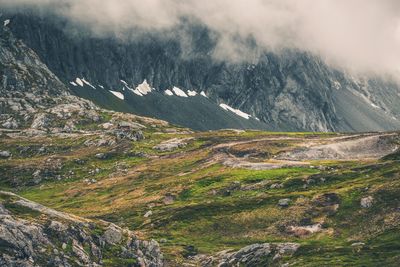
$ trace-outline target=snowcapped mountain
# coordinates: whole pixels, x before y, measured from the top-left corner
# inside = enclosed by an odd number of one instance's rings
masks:
[[[219,106],[208,98],[204,92],[199,94],[195,91],[189,90],[184,90],[177,87],[173,87],[164,91],[153,88],[146,80],[137,85],[130,85],[122,79],[119,85],[111,90],[107,86],[99,85],[94,85],[82,78],[76,78],[83,81],[81,83],[71,82],[71,89],[75,95],[92,100],[100,106],[113,110],[129,112],[140,115],[158,118],[168,121],[177,125],[181,125],[198,130],[203,130],[229,128],[242,129],[269,129],[274,130],[273,126],[269,126],[250,116],[243,116],[244,112],[232,108],[228,109],[224,106]]]
[[[215,61],[210,55],[214,45],[210,37],[210,32],[202,26],[191,25],[193,47],[190,52],[184,51],[179,42],[171,39],[159,39],[153,36],[135,39],[128,42],[111,38],[91,37],[78,28],[66,28],[66,22],[58,18],[41,16],[23,13],[7,15],[11,18],[10,27],[14,33],[32,48],[55,74],[70,87],[73,92],[79,96],[89,99],[104,107],[163,119],[177,124],[202,130],[224,128],[254,128],[305,131],[375,131],[400,129],[400,90],[397,84],[381,80],[375,77],[355,77],[328,66],[319,58],[303,52],[295,51],[284,51],[280,54],[266,53],[255,64],[243,63],[231,63]]]

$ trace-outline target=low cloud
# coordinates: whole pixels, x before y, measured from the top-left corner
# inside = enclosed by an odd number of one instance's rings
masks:
[[[0,0],[0,8],[35,8],[64,17],[71,21],[88,27],[93,34],[122,36],[133,29],[137,29],[143,32],[161,32],[173,29],[182,22],[182,18],[204,24],[217,34],[217,46],[214,53],[216,58],[237,61],[249,58],[247,40],[253,40],[257,51],[263,50],[276,52],[286,48],[306,51],[319,56],[328,63],[355,71],[397,75],[400,73],[400,2],[396,0],[200,0],[50,0]]]

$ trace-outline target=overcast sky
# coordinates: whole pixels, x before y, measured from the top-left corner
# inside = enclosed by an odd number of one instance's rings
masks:
[[[255,39],[260,48],[275,52],[282,48],[294,48],[310,52],[320,56],[326,61],[341,67],[350,68],[361,72],[370,71],[395,74],[400,73],[400,0],[395,0],[0,0],[0,7],[40,7],[50,13],[54,13],[87,26],[95,33],[107,34],[112,32],[121,35],[135,27],[145,31],[150,31],[170,29],[177,25],[182,17],[201,22],[219,34],[219,40],[215,55],[221,58],[236,60],[243,56],[243,48],[234,37],[239,36],[245,39],[250,37]]]

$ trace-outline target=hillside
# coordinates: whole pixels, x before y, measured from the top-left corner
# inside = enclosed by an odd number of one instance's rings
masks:
[[[58,76],[42,61],[40,56],[22,41],[15,38],[8,20],[0,30],[0,266],[91,266],[132,266],[149,267],[172,266],[248,266],[398,266],[400,257],[400,133],[395,131],[354,133],[294,132],[272,132],[265,129],[285,127],[298,130],[297,117],[283,125],[258,121],[254,110],[240,109],[229,101],[222,103],[212,90],[203,93],[174,88],[169,91],[154,89],[144,80],[116,81],[122,89],[101,88],[92,76],[64,80],[65,76]],[[395,114],[371,111],[371,99],[359,95],[359,91],[347,88],[329,93],[336,104],[348,108],[334,111],[344,119],[338,129],[349,130],[360,129],[366,125],[387,129],[386,118]],[[193,120],[192,127],[217,129],[227,125],[235,129],[200,131],[172,124],[184,120],[188,123]],[[374,94],[389,106],[395,106],[396,98],[390,96],[395,90]],[[330,130],[328,125],[314,119],[306,128]],[[172,123],[144,115],[158,113],[157,117],[167,116]],[[199,113],[182,118],[187,111],[192,109]],[[295,89],[292,94],[302,98]],[[316,103],[324,103],[316,96]],[[94,99],[102,108],[88,99]],[[206,118],[213,118],[211,125]]]
[[[244,266],[264,266],[262,262],[268,261],[274,267],[287,262],[294,266],[375,266],[379,263],[394,267],[398,261],[399,215],[398,208],[399,182],[398,133],[354,135],[327,134],[218,131],[205,133],[195,133],[163,126],[154,127],[137,118],[147,128],[142,128],[143,137],[136,141],[115,138],[113,133],[89,124],[71,133],[28,136],[23,132],[3,132],[0,145],[3,157],[0,161],[0,168],[3,175],[1,188],[57,210],[92,220],[103,220],[137,231],[146,239],[154,239],[159,242],[168,266],[180,266],[184,263],[190,266],[212,266],[232,256],[217,253],[226,249],[237,250],[250,244],[247,260],[254,262]],[[106,266],[118,266],[117,262],[108,259]],[[110,123],[116,125],[118,117],[116,113]],[[13,206],[14,210],[20,212],[18,207]],[[253,244],[264,244],[261,248]]]

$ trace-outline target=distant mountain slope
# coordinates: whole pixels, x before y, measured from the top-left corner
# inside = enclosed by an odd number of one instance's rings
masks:
[[[92,87],[85,84],[82,86],[72,86],[71,89],[76,95],[91,100],[100,106],[109,109],[124,112],[130,112],[139,115],[161,119],[177,125],[181,125],[196,130],[209,130],[233,128],[234,129],[262,129],[275,130],[275,126],[265,124],[252,117],[242,116],[238,115],[231,111],[223,109],[214,102],[202,95],[198,94],[191,96],[184,92],[187,97],[178,96],[170,91],[173,95],[168,95],[164,92],[154,90],[144,95],[138,95],[133,92],[133,88],[129,89],[121,83],[120,89],[108,90],[97,85]]]
[[[6,128],[18,128],[29,125],[34,119],[33,110],[44,109],[56,104],[78,102],[86,103],[70,95],[74,92],[78,96],[91,100],[102,107],[120,111],[129,112],[141,115],[163,119],[175,124],[201,130],[228,128],[247,129],[274,129],[250,117],[243,117],[219,107],[216,103],[208,100],[204,93],[200,95],[193,91],[189,92],[182,92],[183,96],[179,96],[171,91],[172,95],[168,95],[164,92],[154,90],[147,85],[149,91],[146,95],[136,91],[125,82],[120,81],[118,86],[111,87],[113,91],[97,84],[93,85],[84,79],[77,78],[73,81],[64,83],[43,64],[35,53],[20,40],[15,39],[9,29],[10,23],[0,28],[0,67],[1,81],[0,90],[1,94],[0,105],[1,114],[0,125]],[[124,94],[124,100],[118,99]]]
[[[176,39],[168,38],[161,39],[151,35],[125,42],[110,38],[100,38],[88,37],[85,31],[57,18],[42,17],[26,13],[15,15],[8,15],[11,19],[10,27],[17,36],[22,39],[39,54],[41,58],[65,83],[79,77],[84,77],[95,84],[101,84],[108,90],[121,87],[121,79],[132,85],[138,85],[145,79],[160,92],[176,86],[185,90],[205,91],[212,101],[226,104],[258,118],[272,129],[320,131],[368,131],[400,129],[400,90],[396,84],[369,77],[357,78],[329,67],[317,57],[298,51],[284,51],[280,54],[266,53],[256,64],[218,62],[212,59],[211,54],[214,44],[208,30],[198,25],[186,25],[185,31],[191,34],[192,46],[190,51],[184,50]],[[186,117],[184,121],[166,115],[165,110],[152,104],[155,100],[151,100],[146,97],[138,101],[130,100],[118,106],[129,106],[128,110],[165,119],[187,126],[193,126]],[[202,129],[215,129],[215,124],[194,125]],[[102,104],[107,105],[111,95],[102,97]],[[96,101],[100,101],[89,94],[85,96]],[[139,109],[140,103],[148,108]],[[190,109],[184,109],[187,114],[191,115]],[[179,102],[175,106],[186,107]],[[164,103],[170,103],[169,99]]]

